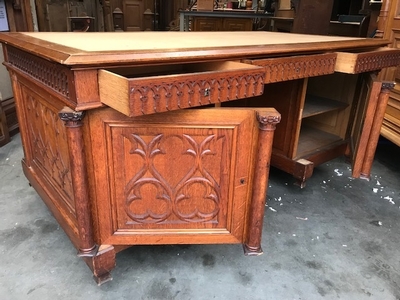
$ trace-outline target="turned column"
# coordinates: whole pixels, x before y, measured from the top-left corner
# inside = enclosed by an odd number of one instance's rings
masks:
[[[382,87],[379,96],[378,104],[376,108],[369,138],[366,147],[366,149],[361,171],[360,177],[364,179],[369,179],[371,170],[380,133],[381,128],[385,113],[389,97],[390,90],[394,88],[395,84],[394,82],[382,82]]]
[[[265,205],[267,193],[270,164],[270,159],[272,151],[272,147],[273,137],[276,126],[280,121],[280,114],[274,109],[267,110],[258,110],[256,113],[257,119],[259,123],[259,132],[257,148],[258,151],[255,164],[255,171],[252,192],[249,221],[247,227],[247,234],[246,241],[244,245],[244,249],[245,255],[258,255],[262,254],[261,241]]]
[[[76,112],[66,106],[59,114],[60,119],[64,122],[66,130],[70,159],[72,183],[73,183],[73,191],[75,207],[75,212],[77,221],[79,237],[78,254],[80,256],[93,256],[96,251],[96,246],[94,242],[93,235],[92,220],[91,216],[86,166],[85,163],[85,158],[83,137],[82,130],[82,119],[84,116],[84,112]]]

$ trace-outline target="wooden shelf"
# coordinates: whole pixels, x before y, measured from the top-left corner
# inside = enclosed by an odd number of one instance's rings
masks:
[[[307,95],[306,98],[302,116],[303,119],[312,116],[324,113],[331,111],[338,110],[345,108],[349,105],[348,104],[335,100],[327,98],[320,97],[312,95]]]
[[[308,126],[303,125],[301,129],[298,145],[296,159],[304,157],[315,152],[317,152],[323,149],[343,142],[343,139],[336,135],[331,134],[315,128]]]

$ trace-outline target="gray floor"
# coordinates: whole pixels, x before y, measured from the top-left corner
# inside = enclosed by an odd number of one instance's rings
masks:
[[[88,268],[77,256],[74,248],[22,173],[20,163],[23,153],[18,134],[10,144],[0,148],[0,299],[207,299],[396,299],[400,299],[400,230],[398,223],[400,212],[400,149],[387,141],[380,142],[370,181],[351,179],[349,166],[342,157],[318,167],[309,181],[306,188],[302,190],[292,185],[293,181],[290,176],[275,169],[271,170],[270,184],[263,236],[264,255],[257,257],[244,257],[241,245],[150,246],[137,246],[117,254],[117,265],[113,272],[114,280],[100,287],[95,284]]]

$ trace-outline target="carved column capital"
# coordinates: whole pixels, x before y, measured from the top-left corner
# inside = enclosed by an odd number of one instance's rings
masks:
[[[281,116],[277,111],[269,109],[270,110],[257,110],[256,113],[257,121],[259,122],[259,126],[260,130],[275,130],[276,126],[280,121],[281,120]]]
[[[60,119],[66,123],[64,124],[68,127],[75,127],[82,126],[82,120],[85,114],[83,111],[75,111],[68,107],[64,107],[58,114]]]

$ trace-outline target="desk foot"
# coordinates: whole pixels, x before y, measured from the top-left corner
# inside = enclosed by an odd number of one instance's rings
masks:
[[[300,159],[296,161],[295,162],[293,176],[296,180],[295,185],[299,186],[300,188],[304,188],[306,185],[306,180],[307,180],[312,176],[313,172],[314,165],[311,161],[304,159]]]
[[[107,273],[103,274],[101,276],[97,276],[93,275],[94,281],[98,284],[96,285],[100,286],[105,283],[109,281],[112,281],[112,277],[110,273]]]
[[[94,279],[98,285],[100,285],[113,279],[111,275],[110,272],[116,265],[115,260],[115,248],[111,245],[100,245],[91,257],[86,256],[82,257],[91,270],[92,270]]]
[[[243,247],[245,256],[258,256],[263,254],[263,250],[262,250],[261,246],[256,247],[252,247],[246,244],[243,244]]]
[[[367,181],[370,181],[370,174],[367,174],[361,173],[359,178]]]

